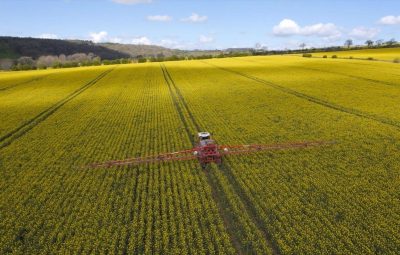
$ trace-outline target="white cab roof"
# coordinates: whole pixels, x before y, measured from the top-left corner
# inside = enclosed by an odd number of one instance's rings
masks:
[[[210,135],[210,133],[208,132],[199,132],[198,135],[200,137],[209,137]]]

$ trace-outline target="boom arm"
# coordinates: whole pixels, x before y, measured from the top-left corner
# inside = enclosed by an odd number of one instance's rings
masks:
[[[177,161],[192,160],[197,158],[197,156],[193,153],[196,151],[196,147],[192,149],[175,152],[162,154],[151,156],[144,157],[130,158],[122,160],[118,160],[110,161],[99,163],[94,163],[88,166],[94,168],[99,168],[103,167],[107,168],[115,166],[119,166],[134,165],[159,162]]]
[[[220,145],[218,146],[221,151],[222,156],[223,155],[236,154],[242,154],[251,153],[268,150],[279,150],[290,149],[303,148],[320,146],[329,145],[334,143],[336,142],[328,141],[306,141],[304,142],[291,143],[271,144],[262,144],[240,145]]]
[[[198,153],[202,147],[194,147],[196,148],[176,152],[160,154],[158,155],[142,157],[123,159],[125,160],[117,160],[90,164],[89,167],[94,168],[107,168],[115,166],[137,165],[140,164],[156,163],[174,161],[184,161],[189,160],[200,159]],[[329,145],[335,142],[317,141],[307,141],[305,142],[290,143],[272,144],[262,144],[240,145],[217,145],[218,151],[221,156],[233,154],[243,154],[259,152],[259,151],[274,150],[294,149]]]

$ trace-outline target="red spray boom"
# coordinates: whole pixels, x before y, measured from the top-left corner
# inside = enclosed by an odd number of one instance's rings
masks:
[[[290,143],[266,144],[235,145],[218,145],[211,137],[210,133],[206,132],[199,132],[198,137],[199,141],[196,147],[186,150],[175,152],[143,157],[131,158],[121,160],[117,160],[99,163],[94,163],[88,166],[91,167],[105,167],[122,166],[143,164],[174,161],[198,160],[201,165],[204,169],[208,164],[212,163],[221,164],[223,156],[233,154],[244,154],[270,150],[274,150],[295,149],[329,145],[335,142],[319,141],[309,141]]]

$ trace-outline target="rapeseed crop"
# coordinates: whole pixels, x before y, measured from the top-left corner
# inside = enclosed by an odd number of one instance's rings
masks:
[[[293,56],[276,56],[156,63],[41,71],[0,75],[0,90],[1,136],[5,137],[0,143],[0,252],[26,254],[57,253],[172,254],[396,254],[400,251],[398,187],[400,183],[400,133],[400,113],[397,102],[400,98],[400,80],[398,64],[374,61],[362,62],[355,60],[304,58]],[[320,140],[337,141],[334,146],[318,149],[294,150],[258,153],[253,155],[225,157],[222,167],[213,166],[205,171],[194,161],[98,169],[84,168],[89,163],[182,150],[193,146],[193,136],[199,131],[210,131],[220,144],[274,143],[291,141]]]

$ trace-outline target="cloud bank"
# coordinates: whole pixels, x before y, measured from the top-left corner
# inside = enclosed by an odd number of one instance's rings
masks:
[[[107,35],[109,34],[105,31],[103,31],[96,33],[97,32],[93,32],[89,33],[90,39],[92,41],[95,43],[103,42],[107,40]]]
[[[340,37],[342,33],[336,25],[332,23],[319,23],[312,25],[302,27],[294,21],[290,19],[283,19],[279,24],[273,27],[273,34],[277,36],[290,36],[294,35],[311,36],[315,36],[329,38],[335,38]]]
[[[214,38],[210,36],[202,35],[200,35],[199,40],[200,43],[210,43],[214,41]]]
[[[152,42],[149,38],[145,36],[140,36],[142,37],[137,37],[132,39],[131,42],[132,44],[145,45],[151,45],[152,43]]]
[[[47,39],[59,39],[59,37],[55,34],[48,33],[44,33],[40,35],[39,34],[38,38]]]
[[[171,21],[172,19],[172,17],[167,15],[149,15],[151,16],[147,16],[147,20],[151,21],[155,21],[164,22]]]
[[[207,21],[208,17],[207,16],[203,16],[196,13],[191,13],[193,14],[186,18],[183,18],[182,21],[186,22],[199,23]]]
[[[358,39],[371,39],[375,37],[379,32],[379,29],[373,28],[357,27],[353,29],[352,29],[349,34],[350,36],[355,38]]]
[[[396,25],[400,24],[400,15],[398,16],[389,15],[389,16],[382,17],[379,21],[378,23],[380,24],[387,25]]]

